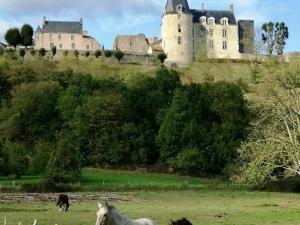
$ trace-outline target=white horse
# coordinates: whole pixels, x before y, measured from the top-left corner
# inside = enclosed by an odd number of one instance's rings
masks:
[[[118,209],[113,206],[110,205],[109,206],[107,202],[103,204],[98,203],[99,209],[97,213],[96,212],[97,217],[96,224],[94,225],[155,225],[154,221],[150,219],[144,218],[133,220],[129,219],[126,215],[122,214]]]

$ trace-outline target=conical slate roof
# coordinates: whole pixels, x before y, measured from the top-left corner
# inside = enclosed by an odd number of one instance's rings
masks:
[[[187,0],[167,0],[166,6],[165,9],[165,13],[172,13],[177,12],[177,7],[178,5],[182,5],[183,9],[183,12],[188,12],[190,11],[189,7],[188,2]]]

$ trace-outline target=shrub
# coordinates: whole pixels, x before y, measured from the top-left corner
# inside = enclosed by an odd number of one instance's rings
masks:
[[[3,55],[4,53],[4,49],[2,48],[0,48],[0,55]]]
[[[52,52],[52,56],[53,58],[56,54],[57,50],[56,46],[53,46],[51,50]]]
[[[88,51],[86,51],[85,54],[86,57],[89,57],[90,56],[90,52]]]
[[[63,50],[63,54],[66,58],[67,57],[69,53],[66,49],[64,52]]]
[[[24,57],[26,53],[25,49],[20,49],[19,52],[20,57],[23,58],[24,58]]]
[[[118,50],[114,52],[114,56],[119,62],[124,56],[124,52],[123,52],[119,50]]]
[[[79,51],[77,50],[76,49],[73,53],[76,58],[78,58],[79,54]]]
[[[104,53],[105,57],[109,58],[110,57],[113,55],[113,52],[109,50],[105,50]]]
[[[33,48],[30,52],[31,55],[34,56],[35,56],[36,52]]]
[[[157,55],[158,60],[163,64],[165,60],[167,57],[168,56],[164,53],[161,53]]]
[[[44,58],[46,54],[46,50],[44,48],[40,48],[42,49],[39,49],[39,56],[43,58],[43,56]]]
[[[97,58],[101,56],[102,54],[103,53],[99,50],[95,51],[95,57]]]

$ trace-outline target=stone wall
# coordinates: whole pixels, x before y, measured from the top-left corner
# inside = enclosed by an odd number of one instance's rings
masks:
[[[140,34],[136,35],[117,35],[114,41],[113,50],[120,50],[126,53],[134,53],[147,54],[149,49],[149,45],[147,40],[144,34]]]

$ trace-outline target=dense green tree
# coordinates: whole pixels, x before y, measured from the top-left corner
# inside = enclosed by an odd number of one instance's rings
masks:
[[[21,48],[19,51],[19,54],[22,59],[23,59],[26,53],[25,49]]]
[[[276,41],[275,46],[278,55],[283,55],[285,46],[286,45],[286,41],[289,37],[289,32],[288,27],[284,24],[286,23],[280,22],[282,23],[277,22],[275,25],[275,39]]]
[[[163,64],[165,61],[166,58],[167,60],[167,55],[165,53],[161,53],[157,55],[158,60]]]
[[[54,58],[55,54],[56,56],[57,50],[56,46],[53,46],[51,50],[52,54],[52,58]]]
[[[60,92],[60,88],[56,82],[40,82],[38,83],[21,84],[20,86],[15,87],[12,93],[11,105],[3,108],[1,115],[3,121],[0,125],[0,133],[11,140],[25,141],[28,143],[33,143],[37,139],[42,137],[51,139],[53,136],[56,128],[58,116],[56,108],[58,96]]]
[[[0,107],[1,109],[1,105],[3,98],[8,97],[9,91],[11,89],[11,85],[7,78],[6,76],[5,78],[4,71],[3,73],[0,69]]]
[[[103,53],[99,50],[96,50],[95,53],[94,53],[96,58],[99,58],[102,54]]]
[[[21,29],[21,34],[22,44],[27,48],[29,46],[33,45],[33,28],[28,24],[24,24]]]
[[[119,50],[118,50],[113,53],[116,59],[120,62],[120,61],[124,56],[125,55],[124,52],[123,52]]]
[[[5,39],[9,45],[10,45],[14,46],[15,49],[18,44],[21,44],[22,40],[21,33],[20,35],[20,30],[17,28],[11,28],[6,32],[5,37]]]
[[[263,30],[262,36],[262,40],[265,44],[267,47],[267,51],[269,56],[271,56],[273,53],[274,48],[275,44],[275,33],[274,24],[273,22],[269,22],[262,25],[262,32]]]
[[[221,173],[225,166],[233,162],[236,156],[236,150],[240,143],[245,137],[247,133],[247,128],[249,121],[249,111],[240,88],[235,85],[223,82],[213,84],[208,84],[202,85],[192,84],[176,91],[171,104],[161,125],[157,138],[157,142],[160,147],[161,159],[164,162],[169,162],[173,167],[185,170],[182,172],[189,172],[193,171],[194,163],[189,164],[192,168],[188,169],[187,164],[183,165],[182,164],[184,158],[197,155],[200,158],[194,158],[195,162],[201,161],[205,158],[205,163],[201,163],[201,168],[193,172],[197,175],[204,174],[217,174]],[[194,153],[198,150],[197,154]]]
[[[80,178],[81,172],[81,159],[79,146],[78,146],[76,141],[74,141],[75,137],[70,130],[63,130],[59,135],[56,142],[56,146],[52,153],[48,163],[47,172],[45,178],[50,181],[59,182],[78,182]]]
[[[40,48],[42,49],[39,49],[39,57],[44,58],[46,54],[46,50],[44,48]]]

